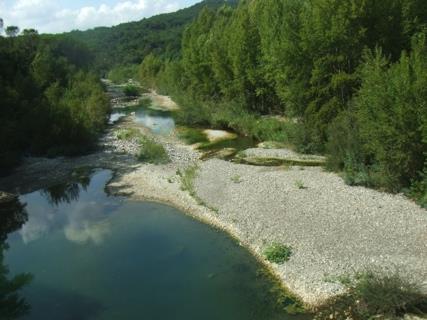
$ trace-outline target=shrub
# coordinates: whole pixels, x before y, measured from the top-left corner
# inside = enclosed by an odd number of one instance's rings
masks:
[[[182,171],[178,170],[177,173],[181,180],[181,190],[189,192],[191,196],[195,197],[196,196],[194,184],[194,181],[197,176],[197,172],[198,168],[197,166],[191,166]]]
[[[419,287],[415,284],[404,280],[396,274],[388,275],[384,275],[379,272],[371,271],[359,273],[352,279],[348,278],[342,278],[340,282],[346,286],[346,293],[337,297],[331,299],[325,304],[319,308],[315,317],[316,320],[324,320],[331,319],[342,320],[351,319],[355,320],[378,319],[397,319],[407,313],[420,314],[427,311],[427,296],[422,293]]]
[[[292,254],[292,248],[288,246],[281,244],[277,243],[273,243],[273,244],[267,247],[264,251],[264,255],[268,261],[273,262],[279,264],[281,264],[289,260]]]
[[[138,96],[140,91],[139,88],[133,85],[132,85],[129,84],[124,87],[123,91],[126,96],[131,97]]]
[[[140,148],[137,157],[139,161],[141,161],[156,164],[164,164],[170,162],[170,159],[168,154],[164,147],[160,144],[149,138],[142,136],[140,139]]]

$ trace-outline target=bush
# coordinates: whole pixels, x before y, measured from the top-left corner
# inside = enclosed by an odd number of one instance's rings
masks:
[[[191,196],[195,197],[196,196],[194,184],[194,181],[197,176],[197,172],[198,168],[197,166],[191,166],[187,168],[182,172],[178,169],[177,173],[181,180],[181,190],[189,192]]]
[[[134,97],[139,95],[140,91],[141,90],[137,87],[129,84],[125,86],[123,90],[124,94],[128,97]]]
[[[149,138],[142,136],[140,139],[140,149],[137,156],[138,160],[141,161],[150,163],[155,164],[164,164],[170,162],[170,159],[168,154],[164,147],[160,144]]]
[[[340,296],[333,298],[317,310],[315,320],[324,320],[331,319],[342,320],[351,319],[355,320],[378,319],[397,319],[407,313],[420,314],[427,311],[427,296],[421,292],[420,287],[413,283],[404,280],[396,274],[390,275],[384,275],[378,272],[370,271],[369,272],[359,273],[352,279],[348,278],[341,279],[341,283],[346,286],[346,293]]]
[[[264,251],[264,255],[268,261],[273,262],[279,264],[281,264],[289,260],[292,254],[292,248],[283,244],[275,243],[266,248]]]

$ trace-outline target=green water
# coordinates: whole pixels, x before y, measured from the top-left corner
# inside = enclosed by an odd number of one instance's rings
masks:
[[[283,306],[293,303],[288,298],[280,307],[274,302],[278,297],[270,292],[275,284],[261,272],[262,268],[248,252],[225,234],[192,219],[171,207],[153,203],[126,201],[120,198],[108,196],[104,191],[105,184],[111,177],[111,171],[100,170],[87,177],[79,177],[62,185],[21,196],[21,202],[27,203],[28,221],[18,230],[8,236],[9,249],[4,250],[5,258],[3,263],[11,269],[8,277],[24,273],[32,273],[33,280],[17,293],[31,306],[31,312],[22,318],[30,320],[42,319],[69,320],[101,319],[192,320],[307,319],[305,316],[292,316],[283,311]]]

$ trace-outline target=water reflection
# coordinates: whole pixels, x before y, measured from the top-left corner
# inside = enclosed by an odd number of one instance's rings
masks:
[[[17,319],[29,313],[30,309],[30,305],[28,303],[20,294],[20,290],[31,282],[33,278],[32,274],[26,273],[19,274],[9,279],[9,269],[4,263],[4,252],[8,249],[7,238],[8,234],[17,230],[27,221],[28,217],[25,206],[21,204],[17,198],[16,198],[6,203],[0,204],[0,286],[0,319]]]
[[[28,220],[19,232],[24,243],[28,244],[37,240],[55,230],[62,229],[66,239],[72,242],[80,244],[92,243],[98,245],[102,244],[110,229],[107,217],[109,213],[120,205],[120,199],[114,198],[109,198],[103,191],[103,187],[107,181],[111,178],[111,172],[106,170],[93,172],[89,170],[76,172],[68,182],[47,188],[39,192],[35,192],[22,197],[23,200],[29,203],[31,214]]]
[[[90,170],[82,173],[75,173],[71,181],[69,181],[46,188],[42,192],[47,199],[51,205],[55,205],[57,206],[63,202],[70,203],[79,199],[79,195],[81,190],[86,191],[88,186],[90,182]]]
[[[158,110],[155,110],[147,108],[142,108],[137,110],[135,114],[137,122],[141,124],[150,129],[153,133],[162,135],[166,135],[171,134],[175,127],[175,122],[170,112]]]

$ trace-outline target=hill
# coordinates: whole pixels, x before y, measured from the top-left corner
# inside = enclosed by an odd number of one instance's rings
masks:
[[[152,53],[166,57],[175,57],[179,55],[182,35],[186,25],[192,22],[199,14],[201,10],[205,7],[216,9],[226,4],[235,6],[239,0],[205,0],[192,6],[173,13],[162,14],[148,18],[135,22],[124,23],[113,27],[100,27],[85,31],[75,31],[65,34],[86,44],[95,53],[95,57],[96,68],[101,71],[106,71],[119,64],[139,64],[147,54]]]

